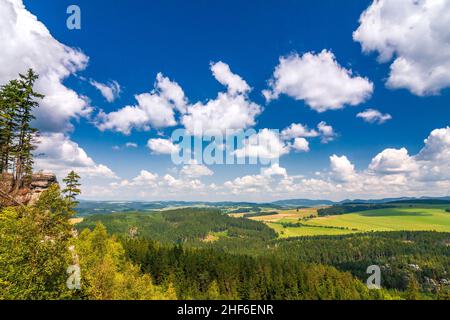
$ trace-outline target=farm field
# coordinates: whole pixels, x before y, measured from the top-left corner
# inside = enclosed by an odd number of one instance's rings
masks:
[[[338,235],[355,233],[360,232],[383,231],[427,231],[450,232],[450,214],[445,211],[445,206],[423,206],[425,207],[395,206],[397,207],[364,211],[353,213],[322,217],[318,217],[316,213],[314,218],[305,220],[300,219],[310,216],[304,212],[290,212],[292,213],[281,212],[277,215],[256,217],[251,218],[265,223],[279,234],[279,238],[306,236],[329,235]],[[303,225],[293,226],[288,224],[294,224],[299,222]],[[305,209],[311,213],[314,209]]]
[[[353,233],[357,233],[357,231],[353,231],[351,230],[334,228],[320,227],[300,226],[302,227],[285,227],[280,223],[266,223],[268,226],[276,231],[281,239],[286,238],[306,236],[334,235],[344,235]]]

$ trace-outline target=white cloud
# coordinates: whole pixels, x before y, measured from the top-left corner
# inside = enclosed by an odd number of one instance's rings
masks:
[[[158,73],[156,82],[155,86],[159,91],[161,96],[167,100],[173,103],[175,107],[179,112],[183,113],[186,111],[187,99],[185,96],[183,89],[179,85],[179,84],[162,75],[162,73]]]
[[[324,49],[321,53],[317,54],[309,52],[301,56],[295,54],[285,57],[281,57],[279,65],[275,69],[272,80],[270,80],[270,90],[264,90],[263,93],[266,99],[270,100],[278,98],[280,94],[285,94],[297,100],[304,100],[307,105],[319,112],[330,110],[342,109],[347,105],[356,106],[366,101],[373,94],[373,85],[368,79],[353,75],[352,71],[341,67],[337,62],[333,53]]]
[[[176,83],[165,77],[160,72],[157,77],[153,92],[137,95],[138,104],[134,106],[127,106],[119,110],[109,113],[100,113],[97,120],[97,127],[101,130],[113,130],[126,134],[130,134],[132,129],[150,130],[152,128],[159,129],[174,126],[178,123],[177,115],[189,134],[200,135],[215,132],[231,134],[239,130],[247,128],[256,124],[255,118],[262,112],[262,108],[248,99],[247,94],[250,89],[245,81],[239,76],[232,73],[228,65],[222,62],[211,65],[211,69],[216,79],[228,88],[227,92],[219,92],[217,97],[206,102],[198,102],[190,105],[181,87]]]
[[[35,169],[54,172],[61,177],[66,175],[69,171],[74,170],[84,177],[90,177],[117,178],[116,174],[106,166],[102,164],[97,164],[92,158],[88,156],[84,149],[80,147],[77,143],[72,141],[65,135],[61,133],[48,133],[40,136],[37,150],[35,152]]]
[[[214,76],[220,83],[228,88],[229,93],[233,95],[239,93],[244,94],[251,90],[249,86],[239,75],[232,73],[229,66],[221,61],[218,62],[211,64],[211,70]]]
[[[375,157],[372,160],[369,166],[369,169],[377,173],[382,174],[388,174],[405,173],[417,170],[416,164],[413,158],[408,154],[408,150],[406,148],[396,149],[389,149],[384,150]]]
[[[191,134],[200,135],[204,133],[216,132],[218,131],[223,134],[230,133],[256,125],[255,119],[261,112],[260,106],[248,100],[246,96],[240,95],[230,95],[227,93],[219,93],[216,99],[210,100],[205,104],[199,102],[194,105],[189,106],[187,114],[182,117],[182,122],[186,129]]]
[[[390,74],[386,85],[391,88],[405,88],[420,96],[436,94],[450,85],[450,2],[446,0],[378,0],[373,2],[360,18],[360,25],[353,35],[354,40],[361,43],[363,51],[367,53],[375,51],[379,53],[378,60],[382,63],[394,60],[390,67]]]
[[[299,152],[309,152],[310,148],[309,147],[309,142],[304,138],[295,138],[293,143],[292,146],[293,149]]]
[[[107,114],[103,112],[99,113],[96,125],[101,131],[110,130],[120,132],[127,135],[130,134],[132,129],[150,130],[151,126],[157,129],[174,126],[178,123],[175,118],[175,110],[184,110],[185,106],[184,94],[180,87],[172,81],[158,73],[155,85],[155,89],[150,93],[143,93],[135,96],[138,105],[128,106],[113,112]]]
[[[110,83],[106,84],[101,83],[91,79],[90,84],[100,91],[100,92],[107,101],[111,103],[113,102],[117,99],[121,92],[121,88],[118,82],[116,81],[111,81]]]
[[[25,73],[27,69],[33,68],[40,76],[35,85],[36,91],[46,95],[40,103],[40,107],[35,112],[37,117],[36,126],[43,132],[49,132],[66,131],[72,128],[70,119],[86,116],[92,111],[86,99],[64,85],[63,81],[71,75],[86,68],[88,57],[81,52],[65,45],[54,39],[45,25],[41,22],[25,8],[22,0],[0,0],[0,42],[2,46],[2,51],[0,55],[0,85],[18,77],[18,73]]]
[[[157,182],[158,176],[157,174],[149,172],[150,171],[145,170],[141,170],[140,174],[136,177],[132,179],[132,184],[137,185],[152,185]]]
[[[288,140],[301,137],[315,137],[319,136],[319,134],[316,130],[312,129],[311,130],[305,125],[294,123],[292,123],[288,128],[284,129],[281,133],[281,135],[283,139]]]
[[[340,157],[336,155],[332,155],[330,158],[330,165],[333,176],[337,181],[344,182],[350,181],[354,179],[355,177],[355,168],[354,166],[345,155]]]
[[[275,176],[280,176],[287,177],[287,170],[279,165],[278,163],[274,163],[276,164],[272,164],[272,166],[267,168],[262,168],[261,170],[261,174],[264,176],[270,176],[268,177]]]
[[[334,130],[332,126],[328,125],[326,122],[322,121],[317,126],[320,133],[322,143],[328,143],[332,141],[336,138],[337,135]]]
[[[210,176],[214,174],[214,172],[204,165],[200,164],[193,163],[193,164],[184,165],[180,171],[180,174],[185,177],[194,178],[198,178],[204,176]]]
[[[160,178],[155,174],[149,174],[148,182],[139,185],[132,179],[113,184],[113,188],[92,188],[95,192],[105,194],[109,197],[136,199],[153,199],[157,200],[166,199],[210,200],[214,199],[224,200],[265,201],[286,198],[315,198],[337,200],[349,198],[363,199],[389,197],[412,196],[440,196],[449,195],[450,187],[450,127],[433,130],[425,141],[425,145],[420,152],[411,156],[406,149],[385,149],[374,157],[367,168],[358,170],[346,155],[337,156],[333,154],[330,158],[330,166],[328,170],[323,170],[317,174],[312,173],[312,178],[299,175],[290,176],[286,169],[277,164],[262,168],[259,174],[247,175],[230,179],[221,184],[217,183],[206,185],[198,179],[185,175],[180,172],[178,177],[168,174]]]
[[[128,142],[124,145],[128,148],[137,148],[138,146],[138,144],[133,142]]]
[[[217,64],[212,64],[211,69],[216,79],[228,88],[227,93],[220,92],[215,99],[210,100],[205,103],[201,102],[188,106],[187,114],[182,117],[181,122],[190,134],[199,135],[206,133],[210,133],[219,132],[224,135],[233,133],[239,130],[248,128],[256,124],[255,118],[262,112],[262,108],[257,104],[252,102],[248,99],[247,94],[250,89],[246,82],[239,76],[232,73],[228,65],[222,62],[215,63]]]
[[[149,139],[147,145],[148,148],[155,154],[164,154],[168,155],[176,153],[179,151],[179,146],[174,144],[171,140],[161,138],[157,138],[155,139]]]
[[[252,135],[248,138],[244,140],[244,144],[243,147],[233,152],[238,158],[246,158],[269,159],[276,159],[284,155],[289,153],[289,146],[284,143],[280,138],[279,134],[272,130],[266,129],[262,129],[257,133]]]
[[[374,109],[366,109],[366,110],[357,114],[357,117],[362,118],[365,122],[382,124],[386,122],[387,121],[392,119],[392,116],[389,114],[383,114],[379,111]]]

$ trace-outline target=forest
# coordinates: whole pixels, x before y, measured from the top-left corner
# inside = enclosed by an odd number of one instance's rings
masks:
[[[449,287],[446,279],[450,271],[449,233],[400,231],[396,232],[381,232],[336,236],[321,236],[281,239],[264,228],[255,228],[254,223],[266,227],[263,223],[248,220],[251,224],[243,224],[234,232],[223,232],[236,227],[232,220],[245,221],[241,218],[230,218],[225,215],[220,229],[215,228],[215,224],[208,225],[208,221],[221,215],[216,210],[192,208],[174,210],[167,212],[141,213],[142,220],[161,219],[166,213],[169,220],[176,222],[176,226],[158,224],[158,228],[147,229],[153,231],[130,236],[128,231],[134,224],[145,228],[145,224],[135,220],[131,223],[116,214],[87,217],[77,228],[94,227],[95,222],[101,222],[111,232],[119,235],[129,258],[154,278],[156,284],[172,283],[181,298],[204,299],[211,291],[218,292],[222,299],[310,299],[372,299],[448,299]],[[369,265],[379,265],[383,273],[382,284],[383,290],[376,292],[362,290],[367,277],[366,270]],[[309,275],[322,284],[312,284],[309,292],[303,288],[300,293],[295,289],[311,281]],[[190,236],[181,241],[174,228],[186,231]],[[212,241],[205,241],[206,234],[220,234]],[[196,227],[184,223],[186,215],[192,218]],[[345,281],[352,281],[351,288],[359,288],[352,292]],[[167,237],[165,229],[170,230],[171,237]],[[313,277],[322,272],[324,278]],[[324,281],[329,276],[331,282]],[[203,231],[198,232],[199,225]],[[319,291],[314,290],[321,286]]]

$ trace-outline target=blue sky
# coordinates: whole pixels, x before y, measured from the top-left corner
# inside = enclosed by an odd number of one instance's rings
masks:
[[[52,40],[75,50],[90,62],[61,77],[61,84],[90,102],[68,118],[73,128],[45,129],[51,142],[59,132],[61,139],[82,150],[91,161],[83,160],[81,166],[106,166],[111,179],[97,178],[87,170],[84,197],[94,199],[133,199],[150,200],[167,199],[256,200],[301,197],[321,198],[374,197],[393,195],[449,195],[449,179],[444,175],[432,180],[417,177],[433,166],[444,172],[449,167],[442,155],[448,155],[450,107],[449,55],[436,54],[450,47],[450,37],[423,43],[436,46],[436,52],[422,52],[405,44],[408,40],[415,41],[414,30],[376,43],[367,29],[357,42],[352,35],[361,25],[360,16],[367,8],[400,14],[398,21],[421,12],[411,1],[402,0],[408,9],[397,8],[387,1],[384,8],[378,8],[370,1],[162,1],[24,1],[26,10],[32,13],[50,31]],[[147,146],[148,139],[168,139],[174,129],[183,127],[180,114],[175,126],[148,129],[135,128],[127,135],[112,129],[100,130],[98,123],[101,109],[106,115],[137,103],[134,95],[152,92],[158,72],[180,86],[190,104],[214,100],[218,93],[227,90],[213,76],[209,65],[221,61],[228,65],[232,73],[239,76],[253,89],[245,96],[263,110],[250,127],[258,130],[266,128],[283,130],[295,122],[317,130],[317,123],[324,122],[333,129],[331,141],[323,144],[320,137],[306,139],[310,145],[307,152],[292,149],[280,158],[278,174],[264,175],[259,165],[218,165],[207,167],[212,173],[183,177],[179,168],[171,162],[169,155],[156,155]],[[351,70],[350,78],[359,77],[372,85],[372,92],[352,106],[345,102],[335,110],[319,112],[309,105],[307,101],[281,90],[278,98],[267,101],[262,94],[263,90],[270,89],[269,80],[274,78],[274,70],[280,63],[280,57],[303,57],[308,53],[317,57],[323,49],[332,54],[340,70]],[[444,75],[436,80],[418,72],[414,74],[402,69],[395,75],[415,80],[401,80],[389,88],[386,83],[393,77],[392,65],[396,59],[406,57],[422,70],[429,68],[443,70]],[[110,104],[89,80],[105,84],[115,81],[121,86],[120,95]],[[66,8],[74,3],[81,8],[81,30],[69,30],[66,26]],[[424,140],[440,128],[439,156],[425,159]],[[356,115],[368,109],[375,109],[392,118],[382,123],[371,123]],[[51,166],[58,161],[57,157],[40,164],[40,169],[63,172],[67,167]],[[376,22],[388,31],[394,22],[387,13]],[[390,40],[394,54],[382,63],[377,57],[386,50]],[[153,174],[148,183],[132,183],[143,171]],[[442,7],[424,12],[424,18],[434,22]],[[181,189],[159,183],[169,174]],[[393,155],[388,152],[377,161],[373,159],[387,149],[398,150]],[[411,169],[393,168],[411,160]],[[199,182],[202,186],[192,190],[191,179]],[[137,148],[124,147],[127,142],[137,143]],[[354,180],[367,181],[356,189]],[[402,149],[407,149],[407,157],[402,160]],[[392,182],[377,189],[383,180]],[[429,31],[432,38],[439,26]],[[6,2],[20,3],[20,0],[0,0]],[[363,53],[363,45],[372,49]],[[339,158],[333,166],[333,154]],[[70,155],[63,159],[70,164]],[[284,191],[279,185],[291,187]],[[405,19],[404,28],[410,23]],[[378,186],[370,191],[372,184]],[[427,65],[433,59],[434,65]]]

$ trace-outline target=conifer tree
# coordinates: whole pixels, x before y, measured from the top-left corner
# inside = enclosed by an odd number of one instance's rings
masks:
[[[34,82],[38,79],[38,75],[31,69],[24,75],[20,73],[18,82],[21,94],[17,108],[17,118],[16,116],[17,133],[16,142],[14,147],[15,165],[15,171],[14,176],[16,189],[20,188],[23,184],[26,178],[31,176],[33,164],[33,152],[36,148],[36,139],[38,131],[37,129],[31,126],[31,121],[35,119],[32,110],[40,105],[35,99],[42,99],[44,96],[34,91]]]
[[[63,181],[64,182],[66,186],[63,190],[63,192],[72,210],[78,203],[78,201],[76,201],[76,197],[81,193],[80,187],[81,185],[79,182],[80,177],[76,172],[72,170]]]
[[[13,80],[1,87],[0,92],[0,173],[7,173],[11,167],[13,160],[12,158],[13,154],[13,143],[17,129],[17,108],[21,97],[19,83],[17,80]]]

